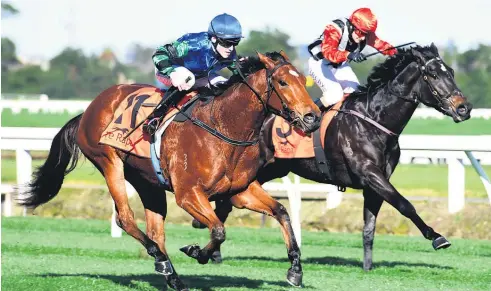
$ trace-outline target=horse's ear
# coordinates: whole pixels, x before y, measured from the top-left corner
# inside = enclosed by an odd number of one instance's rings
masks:
[[[285,61],[290,62],[290,60],[286,53],[282,50],[281,49],[280,54],[285,60]]]
[[[269,58],[267,56],[260,53],[256,51],[257,54],[260,61],[264,64],[267,69],[273,69],[275,66],[274,62]]]
[[[438,49],[433,42],[432,42],[430,46],[431,51],[437,56],[439,56]]]

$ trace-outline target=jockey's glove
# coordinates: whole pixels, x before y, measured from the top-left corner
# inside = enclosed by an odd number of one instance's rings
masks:
[[[347,55],[348,60],[350,60],[359,63],[367,59],[365,55],[360,52],[352,52]]]
[[[179,91],[185,91],[190,89],[195,83],[195,75],[185,67],[178,67],[172,72],[171,72],[169,76],[174,87],[178,88]]]

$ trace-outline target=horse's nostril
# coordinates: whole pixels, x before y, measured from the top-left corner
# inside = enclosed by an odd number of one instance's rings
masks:
[[[464,104],[462,104],[457,107],[457,112],[460,116],[464,116],[468,113],[468,109],[466,105]]]
[[[315,115],[312,113],[308,113],[304,115],[303,120],[305,123],[310,124],[314,122],[315,122]]]

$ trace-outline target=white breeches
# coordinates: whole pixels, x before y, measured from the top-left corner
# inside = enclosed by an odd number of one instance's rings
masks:
[[[359,82],[357,77],[350,66],[348,62],[346,62],[336,68],[332,67],[329,62],[324,59],[317,61],[311,57],[308,62],[309,66],[309,73],[323,92],[323,96],[320,98],[322,103],[326,107],[339,101],[342,100],[345,93],[353,93],[359,85]]]

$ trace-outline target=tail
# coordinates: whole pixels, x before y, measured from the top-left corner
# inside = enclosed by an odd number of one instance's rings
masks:
[[[80,150],[76,142],[76,134],[78,130],[82,113],[65,124],[53,139],[48,157],[44,164],[35,171],[33,179],[29,184],[26,191],[18,197],[19,204],[27,207],[34,208],[51,200],[57,195],[63,183],[64,177],[76,167],[79,158]]]

